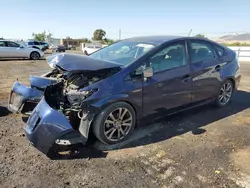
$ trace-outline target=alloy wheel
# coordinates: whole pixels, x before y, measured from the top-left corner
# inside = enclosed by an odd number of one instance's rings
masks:
[[[133,117],[131,113],[128,109],[124,108],[119,108],[114,110],[109,114],[104,122],[104,134],[107,139],[111,141],[118,141],[122,139],[129,133],[131,128],[133,124]]]
[[[221,105],[226,105],[230,100],[232,95],[233,89],[231,82],[227,82],[221,87],[220,91],[219,98],[218,98]]]
[[[31,57],[34,61],[35,60],[39,59],[39,54],[37,52],[33,52],[31,55]]]

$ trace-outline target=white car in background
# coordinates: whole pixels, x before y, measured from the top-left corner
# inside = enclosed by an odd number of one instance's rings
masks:
[[[97,45],[90,45],[86,46],[82,49],[84,54],[87,55],[89,55],[96,51],[100,49],[101,47]]]
[[[49,48],[49,44],[47,42],[35,41],[29,41],[25,44],[29,47],[31,47],[42,50],[43,51],[44,51]]]
[[[44,56],[44,52],[42,50],[30,47],[24,46],[15,42],[7,40],[0,40],[0,58],[27,58],[35,60],[37,60]]]

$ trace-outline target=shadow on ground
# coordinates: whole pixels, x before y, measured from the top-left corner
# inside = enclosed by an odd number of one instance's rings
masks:
[[[54,160],[61,160],[80,159],[85,159],[100,158],[104,158],[107,156],[107,152],[101,151],[94,148],[90,146],[84,146],[81,144],[77,144],[69,146],[60,146],[55,144],[51,149],[48,154],[47,156],[51,159]]]
[[[56,160],[60,160],[65,159],[65,160],[81,158],[105,158],[107,155],[107,151],[140,146],[146,145],[163,141],[186,133],[191,131],[195,135],[203,134],[206,131],[204,127],[209,124],[228,117],[234,114],[236,114],[250,107],[250,93],[245,91],[238,91],[235,95],[232,103],[226,107],[220,108],[213,107],[212,105],[208,105],[200,107],[173,115],[164,117],[156,121],[147,121],[139,125],[134,131],[132,135],[129,139],[121,143],[114,145],[109,146],[101,143],[92,137],[88,142],[86,146],[81,145],[63,146],[54,145],[51,151],[48,155],[49,158]]]
[[[0,106],[0,117],[6,116],[10,114],[10,112],[6,107]]]
[[[244,110],[250,108],[250,93],[245,91],[239,90],[235,95],[231,104],[227,106],[221,108],[217,108],[211,105],[207,105],[173,115],[164,117],[156,121],[146,122],[140,124],[134,131],[133,135],[129,139],[122,143],[110,146],[105,145],[97,141],[94,143],[94,147],[99,150],[103,150],[107,151],[110,150],[114,150],[122,148],[129,148],[133,147],[146,145],[163,141],[186,133],[191,131],[195,135],[202,134],[206,132],[205,127],[207,125],[243,111]]]
[[[33,60],[25,58],[0,58],[0,61],[16,61],[14,60],[23,61],[38,61],[45,60],[45,58],[41,58],[36,60]]]

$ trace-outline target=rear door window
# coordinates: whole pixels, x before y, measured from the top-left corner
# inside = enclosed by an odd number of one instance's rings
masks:
[[[211,44],[209,42],[197,40],[191,40],[189,43],[189,54],[191,63],[196,63],[204,61],[212,60],[215,59],[216,56],[215,55],[214,49],[213,49]]]
[[[14,42],[8,41],[7,42],[7,46],[10,47],[20,47],[20,45]]]
[[[214,47],[219,57],[222,57],[224,53],[225,50],[223,50],[225,49],[217,45],[214,45]]]

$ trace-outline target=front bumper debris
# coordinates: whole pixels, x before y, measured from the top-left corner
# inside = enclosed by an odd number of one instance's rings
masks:
[[[48,156],[50,150],[54,144],[67,145],[74,144],[78,143],[85,144],[87,140],[87,138],[81,135],[79,131],[74,130],[62,112],[55,110],[48,105],[44,98],[38,103],[38,104],[32,113],[27,122],[25,129],[25,133],[28,139],[32,144],[35,147],[43,153]]]
[[[8,103],[8,109],[12,112],[16,113],[18,112],[22,112],[22,110],[24,107],[25,103],[30,102],[37,104],[41,99],[43,95],[43,91],[37,90],[39,89],[29,87],[24,85],[17,81],[13,84],[13,86],[10,93]]]

